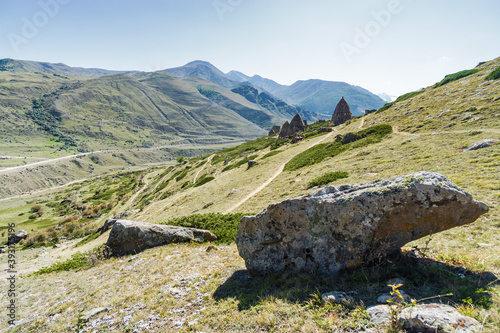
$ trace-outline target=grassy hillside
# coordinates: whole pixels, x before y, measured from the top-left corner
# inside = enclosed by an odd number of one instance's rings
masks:
[[[118,174],[15,200],[0,201],[1,227],[13,222],[29,231],[31,242],[39,240],[49,244],[56,237],[74,238],[85,232],[89,237],[81,249],[90,250],[106,241],[106,236],[94,233],[108,216],[131,209],[139,209],[130,219],[154,223],[187,223],[191,220],[197,227],[218,228],[226,224],[227,236],[237,227],[232,218],[221,219],[210,213],[257,213],[271,203],[307,193],[316,185],[361,183],[423,170],[441,173],[490,207],[490,211],[472,224],[443,232],[408,244],[441,265],[418,265],[403,256],[395,257],[375,267],[353,270],[334,278],[291,273],[250,279],[234,244],[220,245],[218,251],[205,252],[207,245],[168,245],[126,258],[102,259],[98,250],[86,255],[86,268],[79,270],[71,269],[34,276],[25,276],[19,283],[27,297],[19,315],[26,320],[17,330],[67,332],[76,330],[79,316],[90,309],[104,307],[109,309],[82,325],[92,325],[92,320],[103,330],[126,331],[147,323],[152,331],[327,331],[354,332],[373,327],[368,322],[365,307],[376,303],[377,296],[387,290],[387,279],[401,277],[410,282],[405,291],[420,303],[431,302],[450,303],[462,313],[473,317],[484,324],[483,332],[495,332],[500,325],[500,288],[498,281],[488,284],[482,277],[487,272],[500,273],[500,213],[499,144],[475,151],[462,151],[466,146],[484,139],[500,139],[500,80],[487,80],[500,66],[500,58],[477,66],[477,72],[439,86],[432,86],[395,103],[381,112],[357,118],[326,133],[317,130],[326,123],[312,124],[303,141],[294,144],[265,137],[234,147],[196,157],[175,165],[156,167],[127,174]],[[69,241],[62,243],[66,250],[46,250],[44,257],[35,258],[36,249],[21,251],[20,267],[26,272],[67,259],[80,249]],[[335,290],[357,291],[355,304],[323,305],[318,302],[319,293]],[[358,134],[359,140],[340,144],[336,137],[348,133]],[[245,163],[250,157],[259,163],[250,168]],[[89,214],[78,213],[78,207],[84,203]],[[63,199],[77,195],[72,203],[62,204]],[[45,213],[37,217],[36,205]],[[465,272],[463,278],[455,272]]]
[[[265,134],[266,132],[231,110],[214,105],[200,94],[196,89],[169,75],[157,73],[141,75],[139,79],[123,74],[113,75],[87,80],[63,76],[57,74],[0,72],[0,106],[2,113],[0,135],[0,147],[5,155],[40,157],[51,157],[52,153],[60,154],[110,148],[130,148],[192,143],[205,144],[246,140]]]
[[[71,67],[61,63],[56,64],[52,63],[21,60],[7,59],[0,59],[0,71],[6,71],[20,73],[24,73],[45,72],[45,73],[74,76],[84,78],[91,78],[127,72],[125,71],[114,71],[92,68],[87,68]]]

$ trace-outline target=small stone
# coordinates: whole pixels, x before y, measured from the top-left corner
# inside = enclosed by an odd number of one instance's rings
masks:
[[[494,246],[492,244],[482,243],[477,243],[477,246],[480,247],[490,247]]]
[[[399,278],[394,278],[387,281],[386,285],[394,285],[392,286],[400,285],[405,286],[405,281],[403,279]]]
[[[340,304],[353,303],[354,301],[353,297],[348,294],[353,294],[354,292],[347,292],[332,291],[334,292],[330,292],[322,294],[322,299],[324,303],[331,303]]]
[[[55,244],[54,243],[53,248],[60,248],[61,245],[59,244]]]

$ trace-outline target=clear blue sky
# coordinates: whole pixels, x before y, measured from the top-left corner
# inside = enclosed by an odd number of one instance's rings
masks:
[[[182,65],[194,60],[207,60],[223,71],[238,70],[248,75],[258,74],[284,84],[290,84],[298,80],[314,78],[346,82],[364,87],[375,93],[385,92],[394,95],[416,90],[440,80],[446,74],[473,67],[479,62],[500,57],[500,1],[496,0],[398,0],[203,0],[0,0],[0,58],[9,58],[64,63],[71,66],[104,68],[108,69],[153,71]],[[37,31],[29,30],[28,25],[34,25]]]

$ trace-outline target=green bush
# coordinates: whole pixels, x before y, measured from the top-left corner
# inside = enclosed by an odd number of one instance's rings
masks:
[[[340,141],[320,144],[308,149],[292,158],[285,166],[284,170],[289,171],[293,171],[309,165],[319,163],[328,157],[333,157],[345,151],[350,148],[357,148],[379,142],[388,134],[392,133],[392,127],[389,125],[377,125],[358,132],[353,134],[362,137],[362,139],[345,144]]]
[[[225,167],[222,171],[223,172],[231,170],[247,163],[248,163],[248,161],[252,160],[258,157],[258,155],[252,155],[247,158],[241,160],[233,164],[231,164]]]
[[[473,70],[465,70],[455,73],[447,75],[446,75],[444,79],[434,85],[434,88],[436,88],[446,84],[454,81],[468,76],[476,73],[480,70],[476,69],[471,69]]]
[[[211,176],[209,176],[206,174],[202,176],[196,181],[196,183],[192,186],[197,187],[201,186],[215,179],[215,177]]]
[[[85,255],[80,252],[78,252],[71,256],[73,257],[63,262],[56,263],[49,267],[43,268],[32,274],[35,275],[39,275],[54,272],[63,271],[67,271],[82,268],[90,265],[90,263],[87,259]]]
[[[188,216],[175,218],[163,223],[163,224],[209,230],[217,236],[216,244],[230,244],[235,240],[241,218],[247,214],[240,213],[232,214],[209,213],[207,214],[196,214]]]
[[[488,75],[485,79],[488,80],[493,80],[500,79],[500,66],[499,66]]]
[[[276,151],[272,151],[266,154],[261,158],[263,159],[268,158],[276,155],[284,151],[282,150],[274,150]]]
[[[348,172],[337,171],[335,172],[330,172],[323,175],[314,179],[310,182],[308,184],[308,188],[316,186],[325,185],[332,182],[337,180],[340,179],[349,177],[349,176]]]
[[[271,145],[275,142],[274,138],[267,137],[263,137],[258,139],[250,141],[234,147],[223,150],[217,153],[212,160],[212,166],[222,161],[229,159],[233,159],[246,154],[252,153],[256,151],[263,150]]]

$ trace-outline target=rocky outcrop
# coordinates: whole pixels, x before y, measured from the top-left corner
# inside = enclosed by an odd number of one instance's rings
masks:
[[[371,114],[376,112],[378,110],[376,109],[366,109],[365,111],[365,115]]]
[[[293,118],[289,124],[287,120],[283,125],[279,133],[279,139],[284,139],[288,138],[293,135],[304,132],[307,128],[307,124],[298,113]]]
[[[9,244],[16,244],[25,239],[28,237],[28,233],[24,230],[19,230],[9,236],[8,241]]]
[[[343,96],[342,98],[337,105],[332,116],[332,123],[336,126],[340,125],[352,119],[352,114],[350,110],[350,108],[348,104],[345,100]]]
[[[118,255],[118,256],[137,253],[149,248],[174,243],[196,241],[196,242],[211,241],[215,240],[217,237],[209,231],[205,230],[165,225],[161,225],[125,220],[116,220],[112,228],[106,245],[111,249],[113,255]]]
[[[470,151],[487,148],[495,144],[496,144],[500,143],[500,140],[494,139],[487,139],[474,143],[470,145],[462,151]]]
[[[273,126],[269,133],[268,132],[268,136],[271,136],[279,133],[281,129],[281,127],[279,126]]]
[[[470,223],[488,211],[488,206],[481,202],[475,201],[470,194],[454,185],[451,181],[441,174],[428,172],[419,172],[410,175],[358,185],[329,186],[301,197],[273,204],[256,216],[242,217],[236,241],[240,255],[244,258],[247,269],[253,274],[262,274],[287,270],[310,270],[333,274],[344,268],[355,267],[381,258],[400,249],[404,244],[427,235]]]

